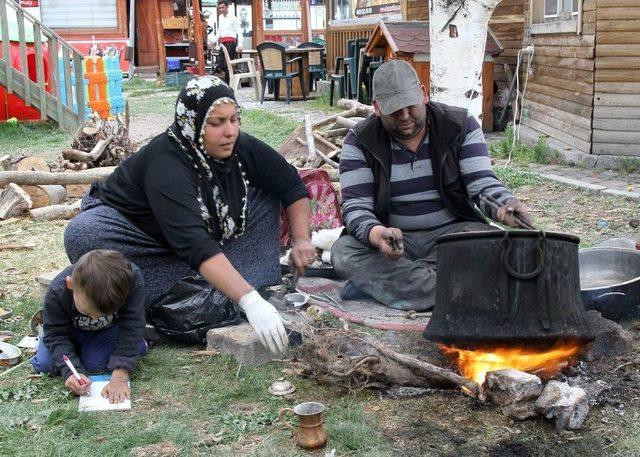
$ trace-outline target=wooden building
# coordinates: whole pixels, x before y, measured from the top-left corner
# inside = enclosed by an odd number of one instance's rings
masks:
[[[571,10],[563,11],[564,3],[559,1],[556,11],[544,11],[544,0],[528,0],[524,7],[528,17],[525,22],[525,44],[534,44],[532,71],[526,91],[522,120],[523,124],[566,145],[565,149],[591,154],[640,157],[640,47],[640,10],[637,0],[574,0]]]

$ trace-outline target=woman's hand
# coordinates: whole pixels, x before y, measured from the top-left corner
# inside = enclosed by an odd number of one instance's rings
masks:
[[[304,268],[314,262],[317,258],[316,251],[309,239],[301,239],[293,242],[293,245],[290,254],[290,258],[292,262],[298,270],[300,274],[304,274]]]
[[[275,307],[261,297],[257,291],[254,290],[242,296],[238,303],[239,307],[243,310],[250,324],[253,328],[263,346],[275,354],[281,354],[285,352],[288,346],[288,337],[281,319]]]

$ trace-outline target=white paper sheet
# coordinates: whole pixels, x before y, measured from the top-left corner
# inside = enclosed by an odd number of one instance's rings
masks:
[[[102,397],[101,393],[104,387],[109,383],[111,376],[109,375],[98,375],[96,376],[88,376],[92,381],[90,388],[90,392],[91,396],[85,395],[79,397],[79,405],[78,409],[80,412],[97,411],[120,410],[131,410],[131,400],[128,399],[121,403],[115,404],[109,403],[109,399]]]

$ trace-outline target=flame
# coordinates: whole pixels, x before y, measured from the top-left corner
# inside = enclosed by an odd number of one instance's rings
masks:
[[[474,380],[480,384],[484,382],[487,372],[511,368],[527,372],[534,372],[548,376],[552,376],[556,374],[581,352],[581,344],[577,342],[559,342],[549,349],[538,349],[522,347],[503,347],[488,349],[467,350],[452,346],[439,345],[444,354],[454,359],[464,377]]]

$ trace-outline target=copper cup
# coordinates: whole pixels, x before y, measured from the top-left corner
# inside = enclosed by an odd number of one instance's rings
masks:
[[[322,403],[316,402],[307,402],[296,405],[294,408],[282,408],[279,413],[279,421],[291,429],[295,436],[295,440],[297,445],[305,449],[316,449],[325,446],[327,441],[327,435],[322,415],[326,407]],[[285,420],[284,416],[288,411],[297,416],[299,424],[297,430],[292,424]]]

